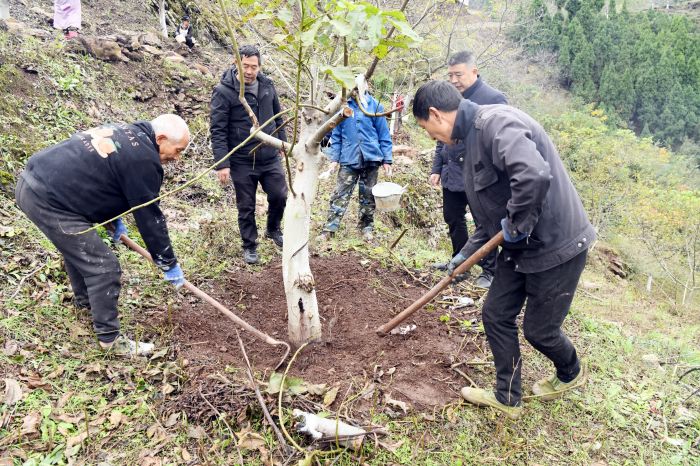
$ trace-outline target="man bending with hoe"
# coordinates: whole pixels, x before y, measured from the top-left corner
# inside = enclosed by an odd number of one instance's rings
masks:
[[[495,391],[466,387],[461,390],[462,397],[473,404],[493,407],[515,420],[521,415],[521,357],[516,319],[525,303],[523,334],[530,344],[554,363],[555,374],[536,382],[532,391],[543,400],[558,398],[565,391],[585,383],[585,373],[574,346],[560,328],[569,310],[581,274],[586,262],[587,250],[595,238],[595,233],[554,145],[539,123],[520,110],[504,105],[478,105],[466,99],[448,82],[431,81],[417,90],[412,111],[419,123],[433,138],[450,145],[462,143],[466,149],[463,170],[467,200],[477,224],[476,231],[448,267],[450,272],[501,230],[505,240],[498,258],[495,276],[484,303],[482,315],[486,335],[493,354],[497,377]]]
[[[133,124],[111,124],[74,134],[71,138],[32,156],[19,177],[16,189],[16,202],[29,219],[47,236],[64,257],[65,266],[75,297],[76,307],[90,310],[101,349],[123,356],[146,355],[153,351],[154,344],[133,341],[120,333],[117,305],[120,292],[121,269],[117,258],[95,231],[80,233],[121,213],[158,197],[163,178],[162,163],[178,160],[189,143],[190,134],[186,123],[178,115],[165,114],[150,122],[140,121]],[[157,202],[134,211],[136,224],[156,265],[164,272],[166,280],[178,287],[184,285],[184,276],[172,248],[165,220]],[[111,223],[112,239],[116,244],[127,230],[121,218]]]

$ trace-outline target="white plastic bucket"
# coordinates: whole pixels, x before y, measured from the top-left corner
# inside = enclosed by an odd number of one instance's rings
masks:
[[[400,208],[400,200],[402,195],[406,190],[406,188],[391,182],[379,182],[372,189],[372,193],[375,199],[376,207],[378,210],[387,212],[396,210]]]

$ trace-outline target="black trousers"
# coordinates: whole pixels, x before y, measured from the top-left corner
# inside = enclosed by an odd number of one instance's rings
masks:
[[[256,192],[259,183],[266,195],[269,206],[267,220],[267,231],[271,232],[279,230],[283,216],[288,192],[284,171],[280,159],[264,165],[231,165],[231,177],[235,189],[239,228],[244,248],[256,248],[258,233],[255,218]]]
[[[467,197],[465,191],[456,192],[443,188],[443,217],[448,226],[453,250],[452,256],[454,257],[464,246],[468,239],[468,231],[465,217],[467,206]],[[479,264],[483,270],[493,277],[495,273],[497,253],[498,252],[494,251],[484,258]]]
[[[515,271],[513,261],[505,261],[503,253],[499,254],[495,277],[487,296],[482,313],[483,322],[487,338],[492,351],[497,375],[496,396],[501,403],[514,406],[521,401],[521,370],[522,364],[516,319],[526,301],[523,325],[524,338],[537,350],[553,362],[559,379],[564,382],[572,381],[579,373],[580,363],[574,346],[560,328],[569,311],[578,282],[586,262],[587,252],[585,251],[567,262],[544,272],[526,274]]]
[[[91,222],[77,214],[58,209],[47,203],[45,193],[29,177],[29,182],[20,174],[15,192],[16,203],[27,216],[45,235],[63,255],[66,269],[77,303],[83,306],[90,305],[93,321],[93,326],[99,340],[106,343],[113,341],[119,334],[119,324],[117,307],[120,290],[121,267],[115,255],[94,230],[80,235],[74,234],[92,226]],[[29,183],[35,186],[36,191],[30,187]]]

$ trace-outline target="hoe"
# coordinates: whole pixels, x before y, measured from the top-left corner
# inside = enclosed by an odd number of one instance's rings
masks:
[[[246,322],[228,309],[215,299],[204,292],[185,279],[184,287],[201,299],[207,302],[235,323],[252,334],[265,343],[275,346],[281,346],[285,347],[285,352],[275,369],[279,368],[283,364],[290,352],[290,345],[283,341],[277,340],[262,332]],[[120,240],[128,247],[148,260],[152,262],[152,258],[149,252],[125,235],[121,235]]]

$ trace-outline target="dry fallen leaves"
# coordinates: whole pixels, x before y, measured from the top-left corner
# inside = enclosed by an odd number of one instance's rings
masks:
[[[166,396],[172,393],[176,390],[174,386],[168,383],[164,383],[166,384],[163,384],[161,392],[162,392],[163,396]]]
[[[385,396],[385,403],[391,406],[396,407],[400,409],[404,412],[404,414],[408,412],[409,407],[407,403],[402,401],[393,399],[387,394]]]
[[[5,355],[9,357],[15,355],[19,349],[19,346],[17,342],[11,340],[7,340],[5,343],[3,351]]]
[[[38,434],[38,428],[42,417],[39,412],[33,412],[24,417],[21,429],[20,431],[22,435],[30,437]]]
[[[59,377],[63,375],[65,371],[65,369],[63,365],[58,365],[57,368],[46,376],[47,379],[53,379]]]
[[[175,426],[178,422],[180,417],[180,412],[176,412],[171,414],[170,414],[164,423],[164,426],[168,428]]]
[[[337,396],[339,389],[340,388],[336,386],[326,392],[323,399],[323,406],[327,407],[331,405],[335,400]]]
[[[21,386],[17,380],[10,378],[5,378],[5,396],[4,401],[6,405],[11,406],[21,400],[23,395]]]
[[[26,380],[26,383],[29,389],[38,389],[40,388],[48,391],[51,389],[50,385],[42,380],[41,376],[37,374],[33,373],[28,376]]]
[[[189,426],[188,428],[187,435],[189,438],[198,439],[202,439],[206,437],[206,433],[202,427],[200,426]]]
[[[75,446],[82,443],[88,436],[89,435],[87,431],[84,431],[80,433],[68,438],[66,444],[66,449],[70,449]]]
[[[59,421],[67,423],[76,425],[81,422],[84,418],[84,412],[83,414],[82,412],[72,416],[64,413],[59,415],[54,416],[55,419]]]
[[[162,465],[162,461],[160,458],[156,457],[149,456],[142,459],[139,461],[140,466],[160,466]]]
[[[110,429],[113,429],[119,426],[119,424],[123,422],[124,418],[123,414],[119,411],[118,410],[114,410],[110,415],[109,421],[110,423]]]
[[[387,441],[383,442],[382,441],[378,442],[379,445],[392,453],[396,453],[397,450],[405,443],[406,439],[402,439],[396,442],[391,442]]]
[[[56,408],[61,409],[65,406],[73,395],[73,391],[69,391],[65,393],[61,396],[61,398],[57,401],[56,405]]]

